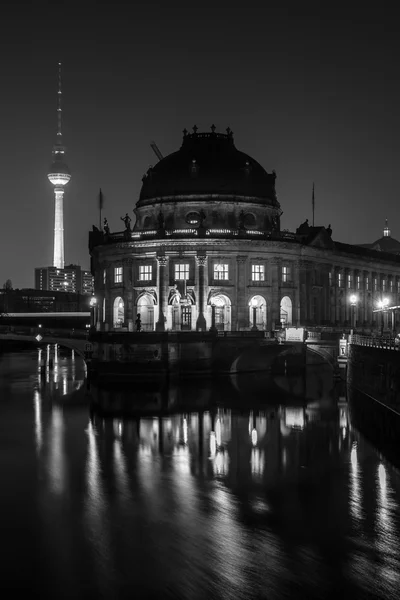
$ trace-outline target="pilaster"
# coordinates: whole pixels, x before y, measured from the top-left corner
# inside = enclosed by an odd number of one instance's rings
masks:
[[[206,331],[207,327],[204,313],[205,285],[205,269],[207,261],[207,257],[205,252],[202,251],[197,253],[196,260],[198,271],[198,315],[196,323],[196,331]]]

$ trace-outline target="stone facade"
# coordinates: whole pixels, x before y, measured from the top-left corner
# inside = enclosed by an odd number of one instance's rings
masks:
[[[256,161],[235,149],[231,132],[224,134],[185,134],[181,150],[161,160],[144,178],[142,192],[135,209],[136,223],[132,232],[129,224],[124,232],[102,232],[94,227],[89,240],[95,286],[96,307],[95,318],[97,330],[119,329],[133,331],[139,313],[143,331],[181,330],[204,331],[210,329],[237,331],[255,329],[271,331],[287,325],[298,326],[356,327],[366,329],[392,329],[397,326],[395,310],[377,314],[378,303],[385,295],[391,307],[400,305],[400,256],[332,241],[331,227],[310,227],[306,222],[293,233],[279,230],[281,210],[275,194],[275,174],[268,174]],[[175,180],[177,192],[173,194]]]

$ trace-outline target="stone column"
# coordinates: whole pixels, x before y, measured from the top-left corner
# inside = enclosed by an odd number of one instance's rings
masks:
[[[196,323],[196,331],[206,331],[206,320],[204,314],[204,307],[205,285],[205,267],[207,259],[205,252],[199,252],[196,257],[196,260],[198,268],[198,315]]]
[[[247,256],[238,255],[237,258],[237,267],[236,290],[237,291],[236,298],[236,330],[240,330],[240,329],[248,326],[248,316],[246,302],[246,268]],[[232,314],[230,318],[234,318]]]
[[[271,274],[272,299],[271,306],[271,328],[272,330],[280,328],[281,325],[280,320],[280,312],[281,290],[281,259],[276,257],[270,260]]]
[[[300,327],[301,323],[300,302],[300,260],[295,261],[293,265],[294,271],[293,275],[295,287],[294,290],[294,306],[293,323],[296,324],[296,327]]]
[[[167,263],[167,257],[163,256],[157,256],[158,266],[159,264],[158,289],[158,293],[159,313],[158,320],[156,324],[156,331],[165,331],[165,315],[166,309],[165,302],[166,304],[165,283],[165,270]]]
[[[133,290],[132,279],[132,267],[133,263],[132,259],[124,259],[123,264],[123,271],[124,291],[123,295],[124,305],[124,321],[126,322],[129,331],[133,331],[133,295],[132,288]]]

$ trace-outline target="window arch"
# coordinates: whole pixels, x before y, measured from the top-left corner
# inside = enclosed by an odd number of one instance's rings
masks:
[[[250,299],[249,304],[249,319],[250,327],[256,325],[257,329],[261,330],[265,330],[267,327],[267,305],[266,301],[264,297],[260,295],[255,295]],[[254,316],[255,318],[255,324],[254,321]]]
[[[120,327],[123,325],[124,319],[124,303],[123,298],[119,296],[115,298],[113,308],[113,324],[114,328]]]
[[[292,325],[292,303],[291,299],[287,296],[285,296],[281,299],[280,308],[280,320],[283,327],[290,325]]]
[[[137,302],[137,314],[140,314],[141,320],[141,329],[144,331],[154,331],[154,299],[152,295],[146,293],[141,295]]]

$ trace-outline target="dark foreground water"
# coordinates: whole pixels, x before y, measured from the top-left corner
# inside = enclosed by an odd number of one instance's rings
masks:
[[[0,356],[0,532],[1,538],[0,597],[13,598],[23,589],[43,599],[118,598],[240,599],[277,598],[400,598],[400,475],[353,429],[341,392],[321,365],[309,369],[306,389],[307,401],[299,401],[298,383],[280,378],[277,385],[293,392],[293,403],[266,392],[263,406],[258,391],[256,408],[252,410],[254,376],[230,382],[214,391],[204,384],[192,386],[193,397],[198,398],[201,387],[210,403],[191,412],[131,419],[90,417],[83,388],[84,364],[78,359],[59,357],[52,372],[39,373],[36,354],[12,354]],[[229,408],[230,394],[235,395],[235,409]],[[186,400],[191,400],[190,386],[184,387]],[[237,406],[237,394],[242,394],[242,411]],[[129,397],[139,400],[132,385]]]

